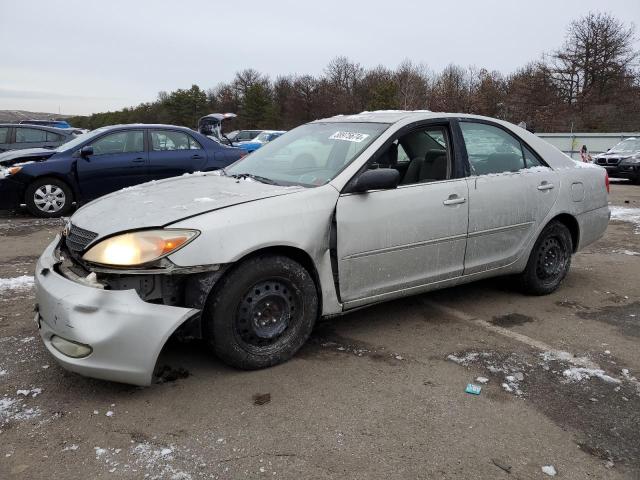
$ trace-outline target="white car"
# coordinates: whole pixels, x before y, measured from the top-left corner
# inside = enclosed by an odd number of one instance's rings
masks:
[[[470,115],[417,112],[374,112],[319,120],[294,129],[218,173],[188,175],[133,187],[101,198],[77,210],[64,230],[46,249],[36,265],[37,321],[43,342],[58,362],[70,370],[93,377],[142,385],[150,384],[157,358],[167,340],[178,328],[205,339],[219,358],[233,366],[250,369],[271,366],[289,359],[305,343],[317,318],[335,316],[366,305],[500,275],[513,275],[526,293],[541,295],[557,290],[569,270],[572,254],[601,237],[609,221],[607,173],[602,167],[575,162],[543,140],[508,122]]]

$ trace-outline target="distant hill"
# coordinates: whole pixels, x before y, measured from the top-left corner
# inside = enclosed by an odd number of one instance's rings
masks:
[[[16,110],[0,110],[0,123],[13,123],[18,122],[21,120],[30,120],[34,119],[43,120],[50,120],[65,119],[75,116],[73,115],[68,115],[51,113],[35,112]]]

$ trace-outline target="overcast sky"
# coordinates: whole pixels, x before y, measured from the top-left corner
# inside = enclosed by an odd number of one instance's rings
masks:
[[[619,18],[640,26],[640,0],[503,1],[493,0],[414,1],[404,0],[322,0],[317,2],[272,0],[268,1],[164,0],[66,0],[61,2],[48,0],[1,0],[0,43],[3,47],[0,62],[0,109],[14,109],[82,114],[116,109],[155,99],[159,91],[187,88],[194,83],[206,89],[233,78],[235,71],[251,67],[274,77],[281,73],[319,74],[334,56],[345,55],[367,67],[381,64],[393,68],[406,58],[418,63],[423,62],[436,72],[450,63],[490,68],[508,73],[562,44],[567,24],[590,11],[608,11]]]

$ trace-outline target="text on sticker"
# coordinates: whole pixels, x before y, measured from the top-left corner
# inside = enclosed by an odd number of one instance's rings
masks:
[[[366,139],[370,135],[368,134],[353,132],[344,132],[338,131],[329,137],[329,139],[337,140],[341,140],[359,143]]]

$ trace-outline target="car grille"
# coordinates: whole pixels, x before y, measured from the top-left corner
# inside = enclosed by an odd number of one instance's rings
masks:
[[[84,250],[98,235],[97,233],[86,230],[73,225],[71,225],[70,229],[65,241],[67,247],[71,253],[78,254]]]
[[[599,158],[596,162],[600,165],[616,165],[620,162],[620,158]]]

